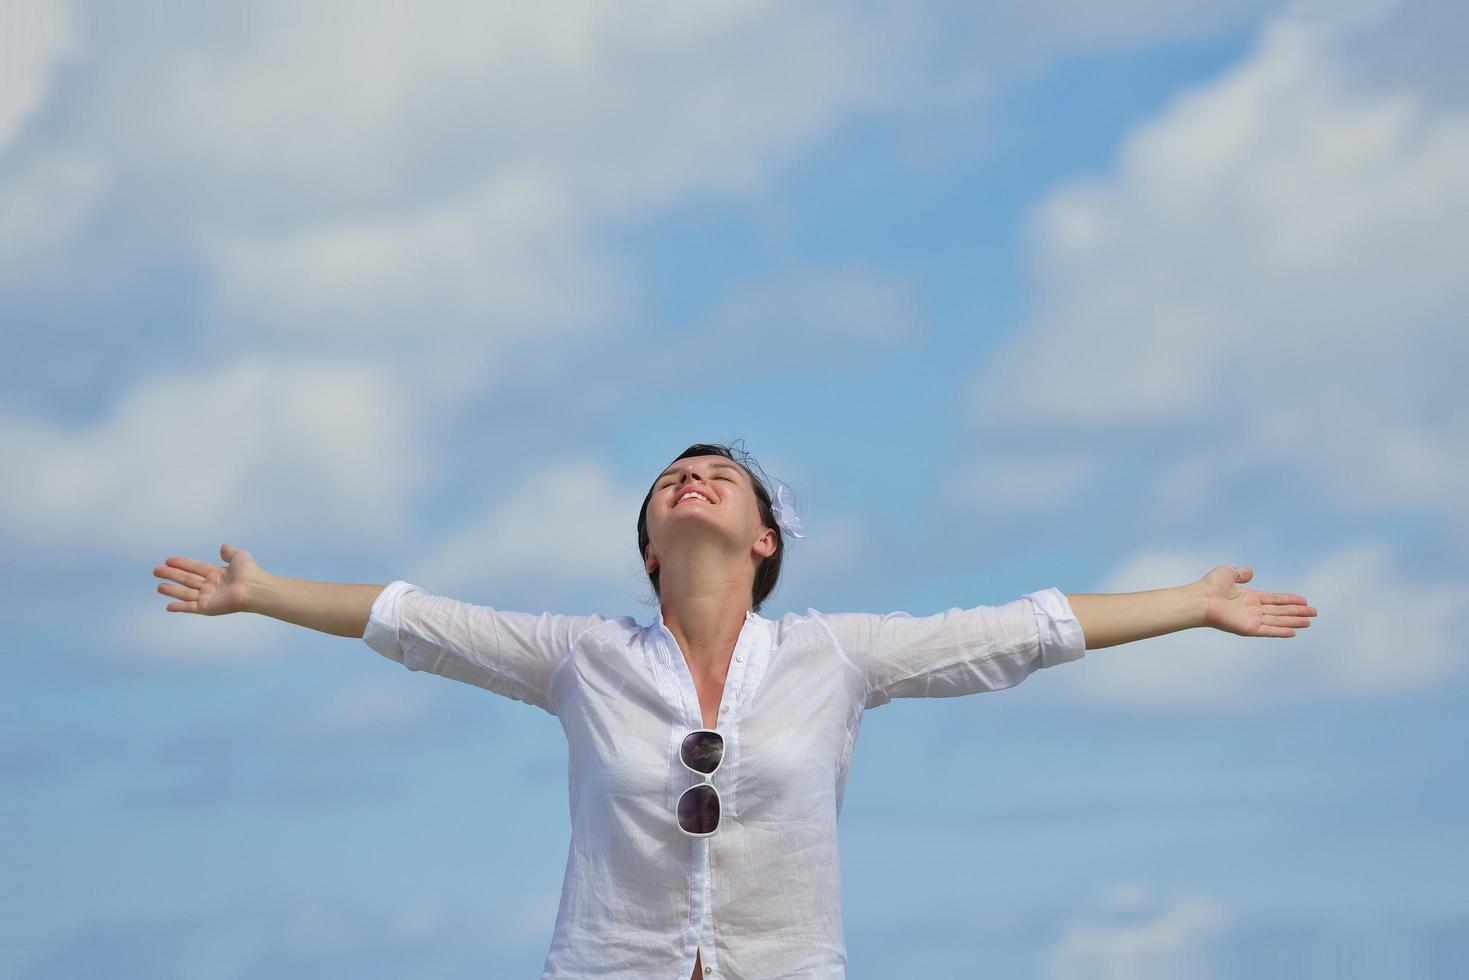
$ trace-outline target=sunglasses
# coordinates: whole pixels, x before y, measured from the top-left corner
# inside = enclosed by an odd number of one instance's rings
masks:
[[[724,740],[721,734],[713,730],[701,729],[690,732],[684,739],[680,748],[680,760],[686,768],[704,777],[702,782],[690,787],[681,794],[677,806],[677,817],[680,830],[686,835],[694,837],[709,837],[717,831],[720,821],[720,797],[711,780],[712,775],[722,762],[724,751]]]

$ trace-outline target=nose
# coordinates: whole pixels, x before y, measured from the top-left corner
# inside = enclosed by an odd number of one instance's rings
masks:
[[[704,478],[694,471],[690,470],[685,472],[677,485],[680,493],[692,485],[698,485],[701,489],[704,482]],[[677,500],[673,501],[676,505]]]
[[[704,478],[695,471],[691,469],[684,472],[679,482],[680,486],[684,485],[691,479],[697,479],[702,483]]]

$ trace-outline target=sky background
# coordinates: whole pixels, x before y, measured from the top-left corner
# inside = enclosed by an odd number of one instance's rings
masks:
[[[1223,562],[1254,567],[1253,588],[1304,594],[1320,616],[1291,640],[1192,631],[1092,652],[1002,693],[891,703],[865,717],[841,814],[842,877],[850,975],[1130,980],[1469,976],[1469,393],[1469,240],[1469,6],[1442,2],[965,3],[141,4],[0,0],[0,545],[7,660],[0,728],[0,975],[8,980],[536,977],[550,942],[569,832],[565,741],[555,720],[530,706],[390,662],[362,644],[247,614],[216,619],[165,612],[151,569],[173,554],[217,562],[223,541],[288,577],[384,584],[394,579],[505,609],[654,617],[636,549],[636,511],[652,478],[688,444],[736,439],[795,494],[806,529],[763,616],[797,609],[930,612],[1007,601],[1027,591],[1123,592],[1186,584]]]

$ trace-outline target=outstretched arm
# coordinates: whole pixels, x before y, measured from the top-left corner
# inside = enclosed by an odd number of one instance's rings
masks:
[[[1296,629],[1308,627],[1318,611],[1307,604],[1304,597],[1295,594],[1262,592],[1242,586],[1254,576],[1252,567],[1223,564],[1216,567],[1198,581],[1184,586],[1124,594],[1066,594],[1085,637],[1087,650],[1102,648],[1205,625],[1242,636],[1293,637]]]
[[[178,601],[167,604],[166,611],[214,616],[240,612],[252,612],[338,636],[362,638],[375,600],[383,591],[384,585],[326,583],[273,575],[261,569],[247,550],[222,543],[220,557],[229,564],[222,566],[182,556],[171,556],[154,569],[154,575],[167,581],[158,584],[157,591]]]

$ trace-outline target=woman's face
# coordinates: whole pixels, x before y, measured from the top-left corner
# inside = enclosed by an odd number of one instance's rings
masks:
[[[774,549],[774,532],[762,524],[758,500],[748,473],[738,464],[723,456],[711,455],[684,458],[673,463],[655,481],[647,509],[647,528],[651,555],[645,556],[645,563],[650,574],[657,566],[656,552],[660,546],[693,535],[718,534],[731,540],[755,546],[764,534],[769,534],[769,551]]]

